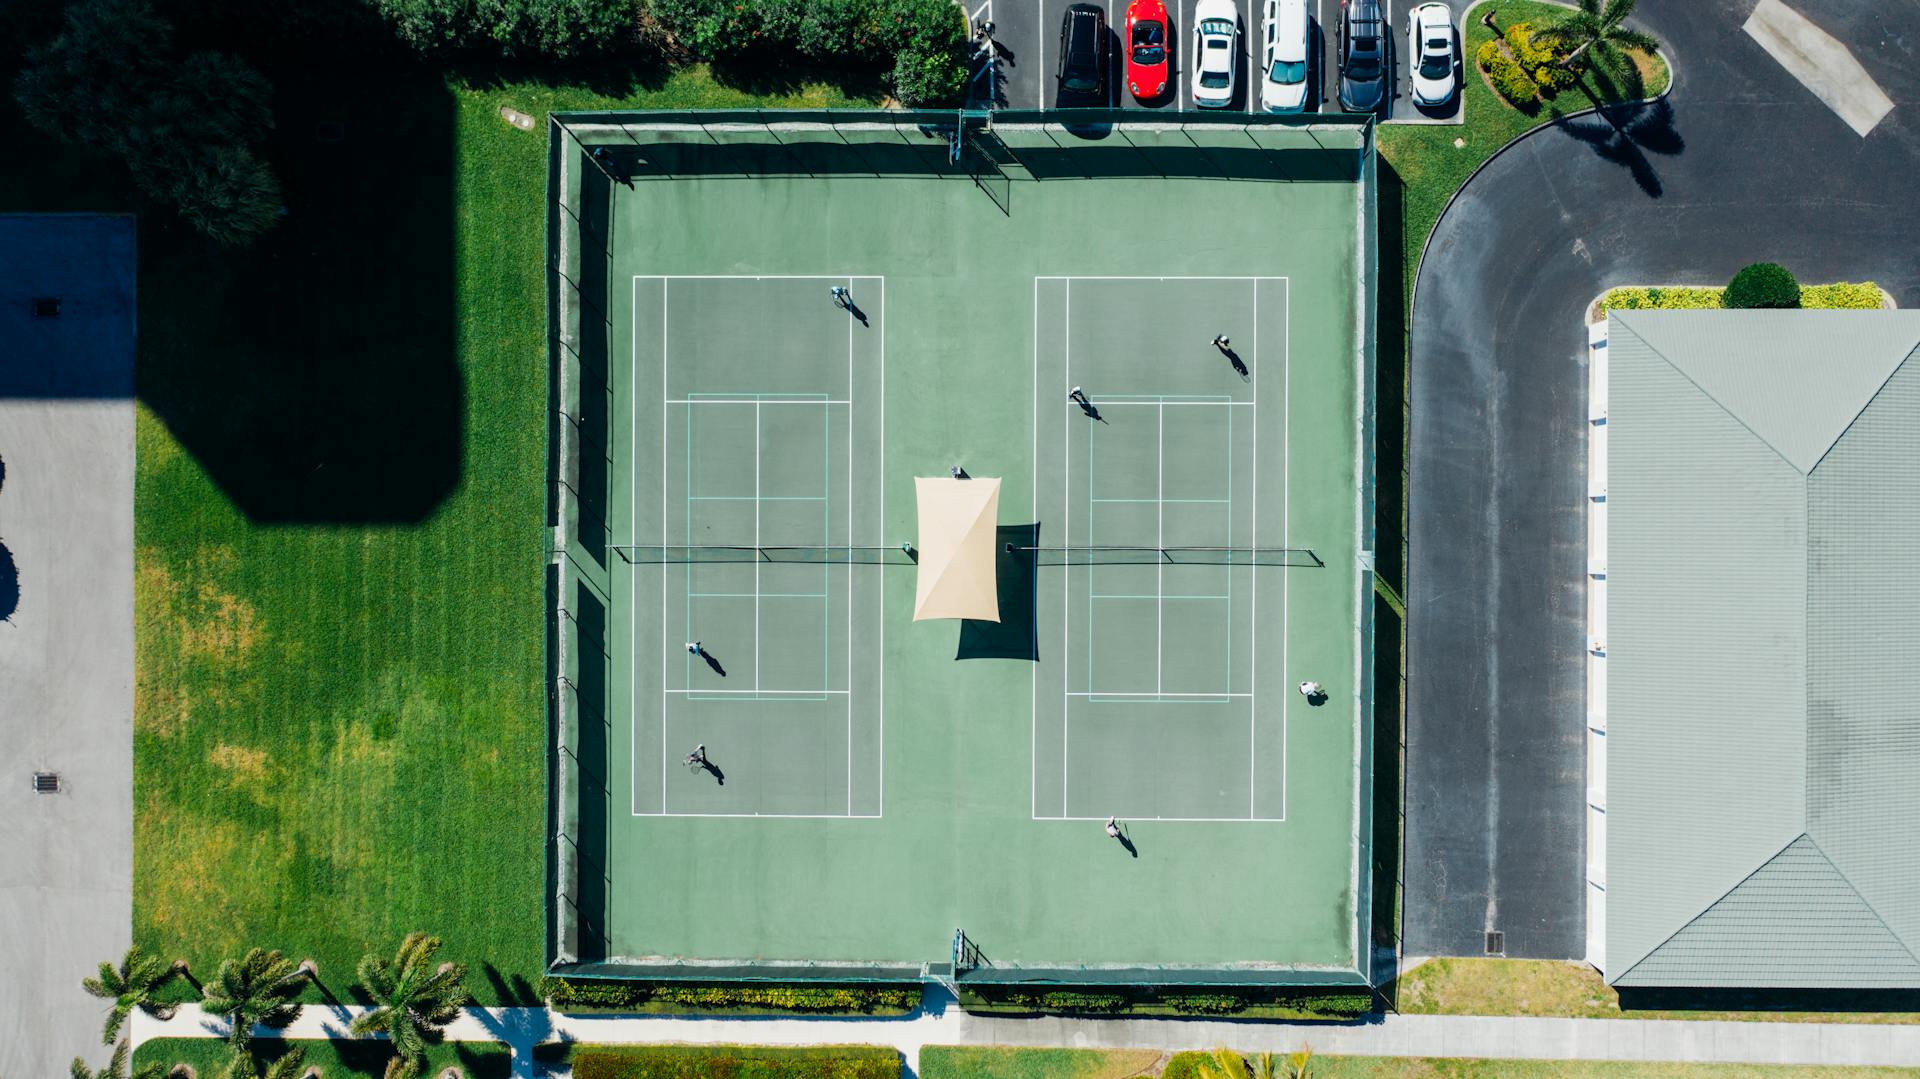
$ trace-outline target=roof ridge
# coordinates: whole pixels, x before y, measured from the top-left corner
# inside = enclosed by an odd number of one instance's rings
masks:
[[[1695,379],[1690,373],[1677,364],[1629,323],[1622,323],[1649,352],[1658,357],[1680,376],[1761,444],[1765,446],[1804,479],[1809,473],[1800,469],[1783,451],[1751,426],[1741,415]]]
[[[1916,340],[1903,359],[1893,366],[1861,407],[1821,453],[1820,457],[1804,474],[1809,477],[1813,474],[1858,422],[1865,412],[1871,408],[1885,390],[1887,386],[1900,371],[1920,353],[1920,340]]]
[[[1616,983],[1630,974],[1681,933],[1696,922],[1718,904],[1764,869],[1801,838],[1812,839],[1804,829],[1762,860],[1732,885],[1679,924],[1674,930],[1654,943],[1638,958],[1619,974],[1609,976],[1608,980]]]
[[[1874,904],[1869,901],[1835,860],[1826,853],[1816,837],[1807,831],[1803,836],[1832,869],[1834,873],[1860,901],[1862,905],[1917,966],[1920,967],[1920,958],[1906,940],[1887,923]]]

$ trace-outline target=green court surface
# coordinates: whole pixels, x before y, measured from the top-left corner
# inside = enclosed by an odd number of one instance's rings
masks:
[[[605,441],[605,507],[589,512],[615,552],[564,554],[572,613],[606,629],[571,677],[582,691],[583,823],[564,829],[593,880],[567,892],[582,921],[579,961],[921,965],[947,962],[955,928],[1004,969],[1226,968],[1356,975],[1366,969],[1367,469],[1364,187],[1351,178],[1282,182],[1105,171],[1011,183],[1010,214],[972,182],[931,175],[701,173],[677,156],[674,175],[609,185]],[[945,474],[1001,479],[1000,623],[914,622],[915,477]],[[1294,686],[1320,681],[1327,699],[1311,705]],[[1118,816],[1126,845],[1104,834],[1107,817]]]

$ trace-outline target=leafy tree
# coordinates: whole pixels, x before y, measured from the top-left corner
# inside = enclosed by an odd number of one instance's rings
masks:
[[[15,84],[15,95],[30,123],[63,140],[111,154],[132,167],[134,180],[145,193],[179,210],[188,221],[224,242],[239,242],[271,227],[278,217],[278,184],[251,149],[272,127],[271,86],[264,77],[236,57],[211,51],[180,55],[174,46],[172,25],[146,0],[78,0],[67,7],[65,28],[47,44],[30,51]]]
[[[1248,1069],[1246,1063],[1240,1055],[1229,1049],[1223,1047],[1215,1049],[1201,1057],[1198,1063],[1198,1074],[1206,1079],[1248,1079]]]
[[[1570,68],[1578,64],[1591,65],[1594,61],[1614,72],[1635,70],[1624,50],[1639,49],[1651,52],[1660,49],[1659,41],[1651,35],[1622,25],[1635,7],[1636,0],[1579,0],[1578,8],[1563,18],[1543,27],[1535,33],[1536,41],[1569,50],[1561,65]]]
[[[230,959],[223,962],[214,980],[203,991],[203,1008],[211,1014],[225,1017],[231,1024],[228,1040],[238,1053],[249,1048],[254,1024],[283,1027],[297,1017],[302,1007],[294,1001],[310,977],[305,965],[297,966],[277,950],[267,950],[255,947],[238,960]]]
[[[170,155],[171,166],[153,169],[150,176],[186,220],[214,240],[228,244],[241,244],[272,227],[278,220],[282,203],[278,181],[269,167],[243,146],[224,145],[201,149],[190,154]]]
[[[179,962],[170,966],[145,954],[137,945],[129,947],[117,968],[111,963],[101,962],[97,977],[83,979],[82,986],[90,994],[113,1002],[102,1036],[102,1044],[114,1044],[131,1012],[137,1008],[163,1019],[171,1016],[173,1008],[156,1000],[156,993],[185,967]]]
[[[1799,284],[1790,271],[1777,264],[1762,262],[1744,267],[1733,277],[1722,296],[1722,306],[1726,308],[1748,309],[1757,308],[1799,308],[1801,304],[1801,292]]]
[[[350,1030],[358,1036],[381,1031],[389,1035],[399,1055],[416,1062],[424,1057],[427,1043],[438,1041],[442,1030],[472,998],[463,984],[467,968],[451,961],[434,966],[433,958],[443,943],[439,939],[417,931],[405,937],[392,961],[373,954],[364,955],[357,968],[358,977],[378,1006],[354,1019]]]

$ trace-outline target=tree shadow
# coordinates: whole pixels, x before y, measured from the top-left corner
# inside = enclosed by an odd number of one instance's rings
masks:
[[[1599,105],[1600,98],[1583,84],[1597,111],[1578,118],[1563,118],[1554,125],[1575,140],[1586,144],[1602,159],[1626,168],[1640,189],[1651,198],[1662,198],[1665,189],[1648,155],[1676,156],[1685,151],[1685,141],[1675,125],[1674,111],[1668,98],[1634,104]],[[1612,96],[1617,90],[1616,84],[1597,68],[1590,74],[1601,86],[1601,96]]]
[[[9,622],[18,609],[21,595],[18,569],[13,554],[3,541],[0,541],[0,621]]]
[[[489,961],[481,963],[481,973],[492,993],[492,998],[504,1007],[541,1007],[543,1002],[535,986],[522,974],[506,974]]]
[[[752,56],[709,63],[709,69],[716,83],[727,88],[758,96],[790,96],[798,94],[812,85],[825,84],[844,96],[857,99],[879,99],[888,93],[886,73],[877,69],[829,69],[786,63],[764,56]]]

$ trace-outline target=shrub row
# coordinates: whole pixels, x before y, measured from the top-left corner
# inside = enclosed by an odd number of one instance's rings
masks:
[[[696,1010],[768,1009],[773,1011],[859,1013],[910,1011],[921,1003],[921,991],[917,986],[891,987],[788,985],[764,986],[710,986],[576,980],[548,977],[541,981],[540,993],[554,1009],[634,1010],[648,1004],[664,1004]]]
[[[1619,310],[1681,310],[1722,309],[1725,289],[1716,287],[1626,287],[1609,290],[1602,301],[1602,311]],[[1800,291],[1800,305],[1808,309],[1848,309],[1857,310],[1880,309],[1883,299],[1879,288],[1872,283],[1837,283],[1803,286]]]
[[[634,39],[640,18],[640,0],[372,0],[372,4],[386,19],[400,38],[423,53],[432,54],[482,50],[508,57],[543,57],[561,61],[602,53]]]
[[[577,1046],[571,1052],[571,1074],[578,1079],[898,1079],[901,1063],[897,1050],[863,1046],[843,1046],[808,1049],[764,1049],[744,1047],[635,1047]]]
[[[795,63],[835,69],[890,70],[894,93],[908,104],[946,103],[959,97],[966,74],[966,27],[964,17],[949,0],[651,0],[651,14],[674,39],[697,58],[720,62]]]

